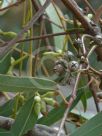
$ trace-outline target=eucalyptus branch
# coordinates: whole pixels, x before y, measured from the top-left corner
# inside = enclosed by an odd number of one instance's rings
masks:
[[[28,42],[32,40],[37,40],[42,39],[51,38],[57,36],[65,35],[70,34],[74,34],[77,30],[81,32],[79,33],[85,33],[85,31],[81,28],[74,28],[72,29],[67,30],[69,31],[63,32],[55,33],[40,35],[41,36],[37,36],[30,38],[22,39],[15,42],[17,43]],[[10,41],[6,42],[2,41],[4,42],[0,45],[0,47],[8,46],[7,45],[9,42]]]
[[[80,68],[80,71],[77,75],[75,85],[73,90],[69,101],[68,102],[68,106],[65,112],[62,120],[61,123],[58,134],[57,135],[57,136],[61,136],[61,131],[64,125],[64,124],[69,112],[70,112],[70,109],[73,103],[76,98],[76,94],[78,85],[80,79],[81,73],[82,65],[81,63],[79,70]]]
[[[89,24],[91,23],[87,21],[89,20],[87,20],[82,12],[77,4],[74,0],[61,0],[63,3],[75,16],[82,24],[86,31],[92,35],[96,35],[96,33],[91,24]]]

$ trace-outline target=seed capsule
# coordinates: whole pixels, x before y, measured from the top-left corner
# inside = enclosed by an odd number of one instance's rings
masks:
[[[55,62],[54,70],[58,75],[63,74],[66,70],[68,65],[67,61],[63,59],[60,59]]]
[[[68,65],[69,70],[74,71],[78,70],[79,66],[78,62],[76,61],[70,61]]]

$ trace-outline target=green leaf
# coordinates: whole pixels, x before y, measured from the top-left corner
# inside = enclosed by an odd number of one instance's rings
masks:
[[[87,94],[89,90],[88,85],[87,87],[88,80],[87,82],[87,77],[82,76],[79,83],[78,87],[80,91],[83,91],[83,94],[81,98],[81,101],[83,105],[84,111],[86,111],[87,107]]]
[[[96,116],[91,119],[81,127],[71,134],[70,136],[101,136],[102,134],[102,112],[100,112],[100,113],[96,115]]]
[[[9,132],[0,132],[0,136],[10,136]]]
[[[13,136],[21,136],[27,132],[34,127],[34,126],[36,122],[38,117],[34,112],[33,108],[34,104],[34,98],[33,97],[29,99],[22,107],[19,112],[13,125],[10,131],[10,135]]]
[[[17,77],[5,75],[0,75],[0,91],[3,92],[1,91],[10,92],[16,92],[31,91],[36,91],[38,90],[40,92],[45,92],[51,90],[56,90],[56,83],[53,81],[47,79],[34,77],[35,78],[29,77]]]
[[[7,73],[8,70],[10,66],[11,62],[11,53],[7,54],[0,62],[0,73],[3,74]]]
[[[47,117],[43,117],[39,119],[37,123],[39,124],[48,125],[52,125],[53,124],[62,118],[66,109],[66,107],[65,103],[62,102],[58,108],[54,109],[53,109],[49,112]],[[83,91],[79,91],[77,95],[77,97],[72,106],[70,110],[71,111],[77,104],[80,100],[81,96],[83,95]],[[67,99],[68,101],[70,97],[68,97]]]
[[[47,7],[46,12],[50,20],[51,20],[57,24],[61,26],[62,26],[62,25],[58,16],[54,7],[53,8],[53,4],[50,4],[48,8]],[[66,36],[57,36],[59,37],[54,37],[55,46],[56,50],[64,48],[63,47],[64,37]],[[54,33],[57,33],[65,31],[64,30],[58,27],[53,24],[51,24],[53,34]],[[60,9],[56,6],[57,9],[60,15],[63,16],[63,15]],[[45,0],[39,0],[39,1],[41,4],[42,6],[44,4]]]
[[[11,115],[13,111],[13,110],[16,100],[15,98],[14,98],[10,100],[1,106],[0,107],[0,116],[4,116],[7,117]]]

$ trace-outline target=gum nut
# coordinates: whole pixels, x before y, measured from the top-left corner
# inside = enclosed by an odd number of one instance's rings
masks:
[[[68,66],[70,70],[74,71],[78,69],[79,65],[77,61],[70,61]]]
[[[58,73],[62,73],[64,70],[63,66],[60,64],[56,65],[54,68],[54,72]]]

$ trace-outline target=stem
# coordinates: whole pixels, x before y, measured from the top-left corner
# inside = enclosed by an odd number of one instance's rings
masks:
[[[97,96],[96,93],[98,90],[96,90],[96,89],[93,82],[91,83],[90,83],[89,87],[90,87],[93,98],[95,103],[97,112],[100,112],[100,108],[98,102]],[[92,76],[88,75],[89,80],[91,80],[91,77]]]
[[[24,27],[26,23],[26,5],[27,7],[26,0],[23,5],[23,21],[22,26]],[[22,74],[23,61],[21,61],[19,67],[19,76],[23,75]],[[24,42],[21,48],[20,56],[22,59],[23,56]]]
[[[29,42],[31,40],[35,40],[44,39],[56,36],[64,35],[71,34],[75,34],[76,31],[77,33],[77,29],[80,33],[84,33],[85,31],[84,32],[82,28],[75,28],[71,29],[67,30],[69,31],[56,33],[49,34],[45,34],[40,36],[36,36],[31,38],[23,39],[16,41],[16,43]],[[10,42],[4,42],[4,44],[3,42],[1,46],[0,44],[0,47],[9,46],[7,44]]]
[[[60,13],[58,11],[56,6],[54,2],[52,1],[53,6],[59,18],[63,28],[66,33],[66,28],[62,20]],[[67,36],[67,41],[68,39],[73,47],[73,43],[71,38],[69,34]],[[67,47],[64,47],[67,45],[64,45],[63,50]]]
[[[79,7],[75,1],[73,0],[61,0],[63,3],[75,16],[82,24],[85,29],[86,31],[87,29],[87,32],[93,35],[96,35],[96,33],[93,28],[91,24],[90,25],[90,21],[89,23],[88,21],[84,16],[84,15],[81,11]]]
[[[81,73],[82,72],[79,72],[77,76],[75,85],[71,95],[71,97],[68,103],[69,103],[68,106],[68,107],[65,112],[62,120],[61,123],[58,134],[57,135],[57,136],[61,136],[61,131],[64,125],[64,124],[69,112],[70,112],[70,109],[76,97],[76,93],[78,85],[80,79]],[[79,71],[81,71],[82,67],[82,66],[81,64],[79,69],[81,70]]]
[[[95,15],[97,13],[95,11],[91,5],[87,0],[83,0],[83,1],[86,5],[87,6],[88,6],[91,12]]]
[[[33,42],[34,41],[30,41],[29,50],[29,71],[28,69],[29,76],[32,76],[32,54],[33,48],[32,50]],[[32,4],[31,0],[29,0],[29,5],[30,5],[29,9],[30,15],[30,19],[32,19],[33,15]],[[33,36],[33,26],[30,30],[30,38],[34,37]]]

